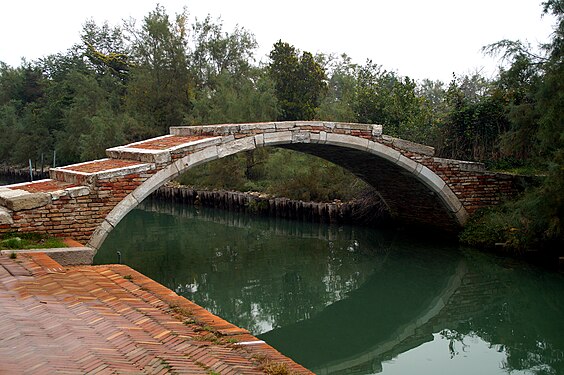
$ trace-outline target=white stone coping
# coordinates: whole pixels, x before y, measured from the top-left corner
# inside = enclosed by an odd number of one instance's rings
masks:
[[[238,342],[234,344],[237,346],[248,346],[265,344],[265,341],[261,340],[252,340],[254,341],[250,341]]]
[[[436,162],[443,164],[449,164],[458,165],[461,171],[478,172],[486,172],[485,164],[480,162],[467,161],[435,157],[432,159]]]
[[[229,124],[206,125],[186,126],[178,126],[170,127],[170,134],[179,136],[196,135],[203,133],[209,133],[217,135],[246,134],[253,131],[270,132],[294,130],[292,129],[300,130],[300,127],[305,127],[309,126],[316,127],[323,127],[331,132],[335,129],[352,130],[369,131],[374,136],[382,136],[382,125],[338,122],[316,121],[285,121],[283,122],[269,122],[251,123]]]
[[[175,135],[171,134],[133,143],[127,145],[114,147],[106,150],[107,155],[112,158],[121,159],[130,159],[161,164],[171,162],[171,153],[176,153],[184,151],[191,151],[195,149],[201,148],[220,143],[222,139],[218,136],[213,136],[187,142],[164,149],[145,149],[131,146],[137,146],[147,142],[177,136]]]
[[[96,251],[90,247],[84,246],[82,247],[47,248],[29,249],[11,249],[1,250],[0,254],[7,256],[9,256],[14,253],[15,254],[44,253],[60,264],[61,266],[82,265],[91,265]]]
[[[7,210],[3,210],[2,214],[3,218],[2,221],[7,222],[11,222],[11,214],[9,218],[6,216],[10,214],[8,210],[15,211],[37,208],[47,205],[51,202],[51,196],[49,193],[39,192],[32,193],[22,189],[11,189],[3,187],[0,191],[0,205],[5,207]],[[15,184],[19,186],[23,184]],[[16,185],[8,185],[13,187]]]
[[[391,142],[393,146],[398,148],[404,151],[413,152],[423,155],[430,156],[434,156],[435,152],[434,147],[414,142],[394,137],[383,135],[383,139],[386,141]]]
[[[97,162],[101,162],[116,159],[104,158],[102,159],[94,160],[50,169],[50,173],[54,173],[58,172],[71,175],[89,177],[93,177],[96,179],[105,179],[124,176],[129,174],[145,172],[155,168],[154,164],[139,162],[133,165],[113,168],[96,172],[87,172],[75,171],[69,168],[81,166]]]

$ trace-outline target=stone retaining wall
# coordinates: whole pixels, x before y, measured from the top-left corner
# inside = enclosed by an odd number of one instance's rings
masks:
[[[261,215],[313,222],[342,223],[365,223],[369,221],[382,220],[389,217],[386,207],[379,199],[370,203],[371,207],[362,207],[367,203],[358,201],[346,202],[307,202],[280,197],[272,197],[264,194],[221,190],[199,190],[184,186],[168,186],[164,185],[150,196],[165,201],[170,201],[193,205],[200,205],[234,211],[239,211]],[[376,212],[371,218],[366,217],[366,208]]]

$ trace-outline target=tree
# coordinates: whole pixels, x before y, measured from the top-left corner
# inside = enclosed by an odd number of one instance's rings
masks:
[[[117,27],[111,28],[106,22],[100,27],[93,21],[91,20],[86,22],[83,28],[81,38],[83,43],[84,55],[88,59],[92,66],[99,76],[106,74],[110,74],[119,78],[123,83],[127,80],[132,63],[130,55],[127,49],[121,28]]]
[[[321,101],[319,113],[319,117],[325,120],[347,122],[353,122],[356,120],[353,108],[353,103],[356,86],[356,75],[359,68],[356,64],[353,64],[350,58],[346,54],[342,54],[338,59],[333,56],[318,55],[317,58],[323,62],[322,65],[328,73],[329,78],[326,92]]]
[[[437,152],[444,157],[466,160],[490,161],[500,159],[501,155],[499,145],[500,135],[507,131],[509,124],[506,114],[505,99],[500,93],[492,88],[492,84],[478,74],[453,79],[448,88],[446,95],[448,110],[446,117],[440,126],[441,138]]]
[[[326,90],[325,73],[320,64],[316,62],[311,53],[304,51],[300,57],[296,48],[282,41],[278,41],[274,45],[272,50],[269,55],[270,61],[268,68],[269,75],[274,83],[275,92],[280,106],[280,111],[279,120],[311,120],[315,118],[323,92]]]
[[[430,113],[425,110],[425,99],[417,95],[417,83],[408,77],[402,77],[393,72],[386,71],[380,66],[368,61],[366,65],[359,68],[357,72],[357,80],[353,106],[357,122],[380,124],[384,126],[384,132],[389,135],[395,136],[414,141],[424,142],[427,131],[430,127]]]
[[[219,19],[214,23],[208,15],[203,22],[195,22],[192,28],[192,47],[188,57],[190,68],[197,81],[198,88],[207,87],[214,88],[213,82],[215,78],[221,75],[228,74],[234,77],[246,77],[253,69],[251,64],[254,59],[253,55],[257,45],[254,35],[243,28],[237,27],[230,33],[223,31],[223,25]]]
[[[190,70],[196,79],[196,86],[192,103],[193,107],[192,112],[184,119],[190,124],[206,124],[236,122],[246,122],[269,121],[275,118],[277,109],[272,84],[262,69],[251,65],[256,42],[253,35],[244,29],[236,27],[232,33],[224,32],[221,23],[213,23],[209,16],[204,21],[194,23],[192,37],[193,45],[189,56]]]
[[[137,130],[136,138],[144,138],[168,132],[170,126],[181,124],[186,115],[190,112],[194,81],[189,72],[187,58],[188,30],[188,21],[186,11],[177,15],[174,21],[170,20],[163,7],[157,6],[144,20],[142,27],[137,29],[133,21],[126,25],[126,38],[131,44],[131,53],[134,64],[130,71],[130,75],[126,100],[127,110],[145,127]]]
[[[533,156],[534,163],[546,176],[540,186],[530,188],[518,199],[477,216],[467,227],[461,238],[468,243],[489,246],[496,242],[504,242],[510,250],[521,252],[533,249],[541,249],[555,257],[561,256],[564,245],[564,201],[562,193],[564,186],[564,128],[561,123],[564,115],[564,2],[560,0],[550,0],[543,3],[545,13],[551,13],[557,17],[557,23],[551,42],[541,47],[546,56],[539,56],[531,52],[521,42],[503,41],[485,48],[490,51],[501,53],[510,63],[509,69],[501,71],[499,83],[508,97],[509,117],[511,124],[511,130],[504,137],[515,142],[507,142],[506,146],[514,155]]]

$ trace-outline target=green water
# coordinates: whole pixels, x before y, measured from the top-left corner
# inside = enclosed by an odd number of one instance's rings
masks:
[[[17,176],[0,174],[0,186],[24,182],[28,182],[29,181],[29,177],[26,178],[21,176]]]
[[[433,238],[413,238],[405,233],[389,233],[353,226],[334,227],[257,217],[211,209],[202,209],[150,200],[130,213],[110,234],[94,260],[98,263],[116,263],[119,250],[122,261],[231,322],[247,329],[299,363],[320,374],[564,374],[564,277],[521,262],[457,248]]]

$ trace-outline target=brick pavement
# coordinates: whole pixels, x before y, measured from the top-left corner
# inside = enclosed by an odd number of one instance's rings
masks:
[[[126,160],[106,159],[99,160],[77,164],[71,165],[72,166],[61,167],[61,169],[66,170],[77,172],[88,173],[94,173],[101,172],[114,169],[123,168],[141,165],[142,163],[135,161]]]
[[[210,136],[165,136],[143,142],[137,143],[128,146],[131,148],[135,148],[149,150],[165,150],[177,146],[208,138]]]
[[[77,187],[77,185],[69,183],[53,180],[41,180],[34,182],[17,184],[8,186],[9,189],[16,190],[23,190],[31,193],[44,192],[53,192],[70,188]]]
[[[258,374],[311,373],[244,330],[229,323],[125,265],[63,267],[43,253],[22,254],[15,259],[0,255],[0,374],[173,374]]]

